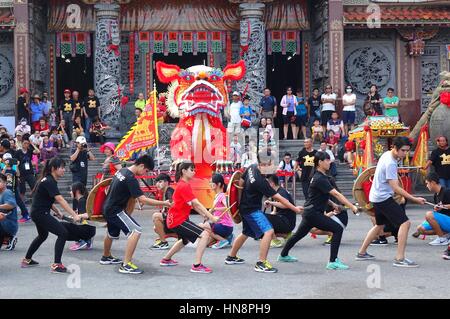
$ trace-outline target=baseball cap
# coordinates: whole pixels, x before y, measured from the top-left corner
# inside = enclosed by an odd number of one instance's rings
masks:
[[[71,91],[69,89],[65,89],[64,92],[65,93],[69,93],[70,95]]]
[[[20,88],[19,90],[19,94],[28,93],[29,93],[27,89],[25,88]]]
[[[3,160],[12,159],[12,155],[9,153],[5,153],[3,156]]]
[[[234,91],[232,95],[235,96],[240,96],[240,93],[236,91]]]
[[[80,136],[76,138],[76,143],[85,144],[87,144],[87,141],[85,137],[81,136]]]

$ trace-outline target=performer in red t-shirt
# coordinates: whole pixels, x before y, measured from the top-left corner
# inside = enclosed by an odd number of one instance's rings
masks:
[[[177,234],[179,239],[160,262],[160,266],[174,266],[179,263],[171,258],[189,242],[194,243],[200,236],[200,240],[197,246],[195,260],[190,272],[205,273],[210,273],[213,271],[201,263],[202,257],[207,246],[210,241],[210,234],[198,225],[189,220],[189,215],[192,208],[199,213],[213,222],[217,222],[219,218],[211,214],[198,200],[193,193],[192,188],[189,182],[195,175],[195,165],[191,162],[182,162],[177,166],[175,179],[177,183],[176,189],[173,196],[173,205],[168,212],[166,223],[169,230]]]

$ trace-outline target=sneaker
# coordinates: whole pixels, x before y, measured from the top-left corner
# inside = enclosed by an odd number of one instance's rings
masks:
[[[211,273],[212,271],[213,270],[209,268],[204,266],[205,265],[200,264],[200,265],[196,267],[196,266],[193,265],[191,269],[190,270],[191,272],[198,273]]]
[[[234,257],[228,256],[227,257],[225,260],[225,264],[231,265],[234,264],[242,264],[246,261],[245,260],[238,257],[239,256]]]
[[[285,240],[286,242],[292,237],[293,233],[291,232],[289,232],[286,237]]]
[[[324,245],[331,245],[332,237],[333,236],[328,236],[327,239],[323,244]]]
[[[167,241],[165,241],[157,240],[154,244],[154,245],[150,247],[150,249],[155,250],[165,250],[169,249],[169,245]]]
[[[275,239],[271,241],[270,246],[272,248],[281,248],[283,245],[283,241],[279,239]]]
[[[31,217],[27,216],[25,216],[18,220],[19,223],[26,223],[31,221]]]
[[[5,246],[5,250],[10,251],[14,250],[15,247],[17,243],[17,239],[18,240],[16,236],[14,236],[10,238],[8,242],[6,248]]]
[[[85,249],[88,250],[94,249],[93,248],[93,239],[91,239],[85,242],[87,242],[87,245]]]
[[[448,249],[446,250],[445,250],[442,256],[442,258],[446,260],[450,260],[450,250]]]
[[[69,249],[76,251],[78,250],[85,249],[87,247],[88,243],[86,241],[82,240],[79,241],[72,245]]]
[[[256,264],[254,268],[255,271],[260,272],[271,273],[275,273],[279,270],[275,269],[267,260],[263,262],[259,261]]]
[[[283,256],[279,255],[277,259],[277,261],[282,262],[296,262],[299,260],[295,257],[291,256],[287,255],[288,256]]]
[[[349,269],[349,266],[342,263],[339,258],[336,258],[334,262],[329,262],[326,267],[326,269],[331,270],[345,270]]]
[[[228,240],[222,240],[217,242],[210,247],[213,249],[221,249],[229,246],[230,244]]]
[[[58,264],[55,263],[51,265],[51,273],[62,274],[67,273],[67,269],[64,265],[60,263]]]
[[[38,262],[31,259],[26,259],[24,258],[21,263],[21,268],[25,268],[32,267],[39,265],[39,263]]]
[[[174,266],[178,265],[178,262],[172,259],[170,259],[168,260],[163,258],[160,262],[160,266]]]
[[[393,266],[398,267],[411,268],[415,268],[419,267],[419,265],[413,261],[409,260],[406,258],[402,259],[404,260],[400,260],[394,259],[394,261]]]
[[[100,259],[100,264],[105,265],[118,264],[122,263],[122,260],[118,258],[111,256],[105,257],[107,256],[102,256],[101,261]]]
[[[371,255],[366,252],[367,253],[361,254],[362,253],[357,253],[355,260],[360,261],[368,260],[372,260],[375,259],[375,256]]]
[[[128,274],[142,274],[143,272],[143,271],[139,269],[136,265],[131,262],[129,262],[125,265],[122,264],[119,268],[119,272],[121,273]]]
[[[445,246],[449,244],[449,239],[446,237],[441,237],[437,236],[434,240],[428,243],[429,245],[436,246]]]
[[[374,240],[369,244],[372,246],[387,246],[388,244],[388,243],[387,239],[383,238],[379,238],[375,240]]]
[[[415,238],[420,238],[418,237],[422,234],[418,231],[414,232],[411,236]]]

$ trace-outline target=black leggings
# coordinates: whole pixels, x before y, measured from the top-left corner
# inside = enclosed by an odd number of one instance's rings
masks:
[[[337,257],[340,244],[343,232],[342,226],[337,223],[330,218],[324,215],[322,212],[313,210],[306,210],[303,216],[302,222],[296,232],[287,242],[280,255],[284,257],[288,255],[290,249],[300,240],[308,234],[313,227],[317,228],[324,231],[328,231],[333,233],[330,250],[330,262],[334,262]]]
[[[68,237],[68,232],[59,221],[54,218],[49,212],[44,213],[32,213],[31,216],[36,226],[38,232],[38,236],[34,239],[29,248],[26,254],[26,259],[31,259],[33,255],[39,248],[43,242],[47,239],[49,232],[56,235],[58,237],[55,244],[54,257],[54,263],[61,263],[61,259],[65,244]]]

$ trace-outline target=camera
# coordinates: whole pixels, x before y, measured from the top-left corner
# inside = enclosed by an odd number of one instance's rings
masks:
[[[88,147],[88,145],[86,144],[82,144],[82,148],[87,149]]]

